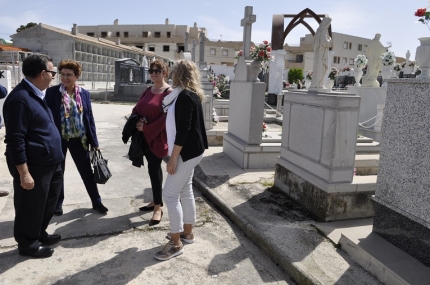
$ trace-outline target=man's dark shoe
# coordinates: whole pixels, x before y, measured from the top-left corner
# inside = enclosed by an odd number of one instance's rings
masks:
[[[28,256],[36,258],[44,258],[52,256],[53,252],[54,254],[54,249],[47,247],[40,246],[36,249],[30,248],[23,249],[19,249],[19,255],[24,256]]]
[[[39,237],[39,242],[44,245],[52,245],[56,244],[61,241],[61,235],[55,234],[53,235],[48,235],[43,237]]]
[[[59,216],[63,215],[63,210],[61,206],[59,207],[55,210],[54,215]]]
[[[93,209],[97,210],[101,213],[103,214],[107,212],[108,211],[108,207],[107,209],[101,202],[97,203],[93,203]]]

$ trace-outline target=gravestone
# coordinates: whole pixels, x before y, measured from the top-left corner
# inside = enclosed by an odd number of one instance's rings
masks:
[[[184,47],[184,53],[187,52],[188,52],[188,46],[189,42],[188,44],[189,38],[189,33],[187,32],[185,32]]]
[[[230,101],[228,131],[223,137],[223,151],[228,156],[243,169],[268,168],[272,168],[279,154],[280,146],[262,143],[262,128],[264,113],[264,96],[266,84],[262,82],[252,82],[248,75],[249,71],[245,59],[249,59],[249,49],[251,40],[252,24],[256,21],[256,16],[252,14],[252,6],[246,6],[244,16],[240,23],[244,27],[243,56],[239,57],[235,70],[235,80],[230,83]]]
[[[128,101],[137,101],[147,86],[146,81],[147,76],[146,73],[147,69],[141,65],[138,61],[130,58],[122,58],[124,59],[115,60],[115,78],[114,95],[113,100]]]
[[[194,38],[192,41],[192,45],[191,60],[194,62],[196,62],[196,55],[195,57],[196,49],[196,41]]]
[[[284,93],[284,104],[281,152],[275,172],[275,186],[282,190],[317,216],[319,220],[328,221],[369,217],[374,216],[370,198],[374,191],[369,183],[361,184],[353,181],[353,175],[356,150],[358,119],[360,104],[360,97],[345,93],[341,94],[330,92],[312,92],[291,91]]]
[[[213,112],[213,85],[208,79],[208,69],[207,64],[204,60],[205,43],[207,39],[204,32],[201,32],[199,38],[199,59],[198,66],[200,70],[201,76],[201,82],[206,98],[203,104],[204,119],[205,125],[205,130],[209,130],[213,128],[213,120],[212,116]]]
[[[383,138],[380,157],[376,192],[373,199],[375,212],[373,231],[427,266],[430,266],[430,193],[429,189],[430,181],[429,171],[430,167],[429,137],[430,131],[430,115],[429,111],[430,103],[428,99],[430,87],[430,79],[389,79],[384,114],[382,132]]]

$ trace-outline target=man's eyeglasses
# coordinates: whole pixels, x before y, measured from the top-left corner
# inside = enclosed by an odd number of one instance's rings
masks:
[[[153,74],[155,71],[155,74],[159,74],[163,71],[160,69],[149,69],[148,72],[149,74]]]
[[[56,77],[54,76],[58,73],[57,72],[48,70],[45,70],[43,71],[51,73],[52,77]]]
[[[66,77],[67,78],[75,76],[75,75],[71,73],[63,74],[65,73],[60,73],[61,78],[62,77]]]

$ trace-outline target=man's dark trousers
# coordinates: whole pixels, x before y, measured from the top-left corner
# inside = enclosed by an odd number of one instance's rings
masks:
[[[7,159],[10,173],[13,177],[14,197],[15,214],[14,236],[19,248],[32,248],[37,249],[40,245],[38,241],[39,237],[43,237],[47,235],[46,230],[52,217],[53,217],[61,188],[63,177],[61,163],[57,163],[52,165],[43,165],[27,164],[29,171],[34,181],[34,188],[31,190],[25,190],[20,185],[21,183],[19,173],[15,166]]]

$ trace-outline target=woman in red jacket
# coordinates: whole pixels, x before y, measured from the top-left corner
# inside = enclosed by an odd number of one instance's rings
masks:
[[[149,146],[149,151],[144,154],[148,163],[148,171],[151,183],[153,195],[153,201],[147,205],[139,208],[142,211],[153,211],[153,215],[151,220],[149,226],[155,225],[159,223],[162,217],[163,213],[161,209],[163,205],[162,198],[162,188],[163,174],[161,168],[162,158],[166,156],[168,151],[166,130],[165,125],[166,117],[163,111],[162,102],[165,96],[169,94],[172,90],[165,80],[168,75],[168,67],[163,61],[157,60],[150,64],[148,72],[153,83],[153,86],[146,89],[133,109],[132,114],[136,114],[143,118],[136,124],[136,128],[140,131],[142,131]]]

